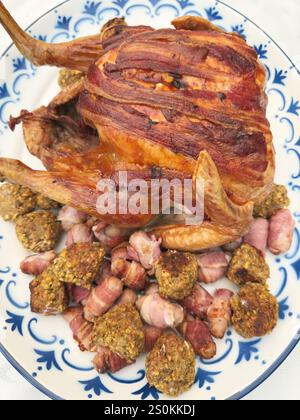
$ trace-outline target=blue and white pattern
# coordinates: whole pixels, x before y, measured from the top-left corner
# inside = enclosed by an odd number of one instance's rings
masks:
[[[268,114],[272,127],[278,159],[278,181],[288,187],[293,204],[292,208],[297,223],[293,247],[287,254],[278,258],[268,255],[272,273],[270,285],[280,304],[280,322],[276,331],[270,336],[263,339],[243,340],[230,330],[225,340],[218,342],[218,356],[212,361],[198,360],[195,384],[190,392],[181,397],[185,399],[205,399],[212,400],[229,398],[233,399],[240,398],[255,387],[274,371],[299,341],[300,323],[300,211],[298,207],[300,199],[300,80],[298,70],[274,42],[248,19],[219,1],[205,0],[114,0],[92,1],[70,0],[49,13],[31,27],[29,32],[38,39],[50,42],[60,42],[98,31],[100,26],[112,17],[125,16],[130,24],[149,24],[156,27],[164,27],[175,17],[182,15],[193,15],[202,16],[226,30],[236,32],[254,46],[267,71],[269,104]],[[60,317],[50,318],[35,316],[30,312],[29,301],[28,279],[17,269],[19,261],[25,257],[25,253],[16,240],[13,225],[0,222],[0,323],[1,351],[32,384],[54,399],[160,399],[165,397],[147,383],[143,360],[115,375],[97,375],[92,367],[90,354],[81,354],[73,340],[68,327]],[[12,47],[4,54],[0,71],[0,154],[10,157],[17,157],[29,164],[33,162],[23,146],[21,129],[13,134],[7,129],[10,114],[17,115],[22,108],[34,109],[52,97],[57,90],[55,80],[58,71],[35,68]]]

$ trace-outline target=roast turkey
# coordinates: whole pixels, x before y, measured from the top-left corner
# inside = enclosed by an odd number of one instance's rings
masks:
[[[164,219],[152,214],[110,214],[101,216],[101,220],[124,227],[141,228],[151,231],[161,238],[166,248],[197,251],[231,242],[245,234],[252,219],[253,205],[264,200],[273,186],[275,163],[270,125],[266,117],[267,97],[265,93],[266,73],[254,50],[238,34],[226,33],[202,18],[189,16],[173,20],[173,28],[155,30],[146,26],[129,27],[123,19],[114,19],[104,26],[99,34],[61,44],[49,44],[32,38],[19,27],[0,1],[0,20],[21,52],[35,65],[49,65],[82,71],[82,78],[62,91],[49,105],[33,112],[25,111],[18,117],[10,120],[12,130],[17,123],[23,123],[25,141],[30,152],[43,161],[46,171],[34,171],[18,161],[0,158],[0,171],[4,176],[60,202],[70,205],[98,218],[97,202],[100,193],[97,189],[98,179],[107,178],[116,179],[119,171],[127,171],[129,177],[146,179],[205,179],[205,222],[198,226],[164,224]]]

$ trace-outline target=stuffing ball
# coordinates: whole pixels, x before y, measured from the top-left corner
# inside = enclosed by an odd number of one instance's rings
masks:
[[[190,296],[198,279],[198,265],[196,256],[192,254],[174,251],[168,251],[162,255],[160,260],[156,267],[156,276],[159,286],[159,293],[164,297],[176,300],[182,300]]]
[[[39,207],[41,209],[46,210],[57,209],[61,207],[61,204],[41,194],[37,194],[36,198],[37,202],[37,207]]]
[[[25,248],[36,253],[46,252],[54,249],[60,238],[62,233],[61,224],[53,213],[44,210],[40,210],[18,217],[16,221],[16,233],[19,240]]]
[[[173,332],[166,332],[157,340],[153,349],[148,355],[146,361],[146,372],[148,381],[150,385],[155,387],[160,391],[170,396],[175,397],[182,393],[187,391],[193,384],[195,379],[195,375],[196,359],[194,351],[191,345]]]
[[[97,347],[102,346],[106,347],[123,358],[129,361],[134,361],[142,354],[145,344],[145,338],[142,320],[138,311],[132,304],[122,304],[116,306],[103,316],[96,319],[94,325],[93,338],[93,342]]]
[[[34,210],[36,206],[36,194],[29,189],[15,184],[6,183],[0,186],[0,216],[6,221],[13,221],[19,216],[21,216]]]
[[[266,284],[267,279],[270,277],[270,269],[266,261],[261,253],[257,249],[250,245],[245,243],[234,252],[232,260],[231,260],[227,274],[228,279],[234,283],[239,286],[243,285],[249,282],[254,283]]]
[[[105,251],[101,245],[97,243],[77,243],[62,251],[58,257],[54,262],[54,268],[59,279],[62,282],[75,285],[85,289],[90,289],[94,281],[96,280],[105,256]]]
[[[59,72],[59,76],[58,83],[61,89],[64,89],[72,85],[78,81],[84,78],[84,73],[80,71],[64,69]]]
[[[274,186],[271,192],[264,202],[254,207],[254,217],[261,217],[267,219],[271,218],[275,214],[281,209],[289,207],[290,203],[290,199],[289,199],[287,190],[284,186],[280,185],[274,185]]]
[[[44,272],[31,282],[30,286],[31,298],[31,308],[32,312],[41,314],[46,315],[55,315],[63,313],[67,309],[69,302],[66,286],[57,279],[55,272],[54,273],[51,265],[49,268],[44,271]]]
[[[238,295],[236,295],[232,298],[231,303],[233,314],[232,322],[234,327],[238,334],[247,339],[255,337],[262,337],[272,332],[276,326],[278,321],[279,307],[276,299],[265,286],[258,284],[253,284],[249,283],[242,287]]]

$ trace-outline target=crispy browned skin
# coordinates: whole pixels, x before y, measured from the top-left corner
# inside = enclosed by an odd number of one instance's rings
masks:
[[[226,192],[217,168],[214,162],[206,151],[202,151],[199,155],[193,179],[195,184],[197,180],[204,181],[204,208],[207,219],[200,225],[189,226],[171,225],[154,227],[153,232],[156,236],[161,237],[163,245],[166,248],[184,251],[199,251],[233,242],[244,236],[248,229],[253,213],[253,203],[251,202],[241,205],[234,203]]]
[[[172,21],[172,25],[178,30],[182,30],[207,31],[211,30],[214,31],[223,31],[217,27],[207,20],[201,17],[189,16],[182,16],[182,17],[175,19]]]
[[[253,204],[251,201],[243,205],[239,205],[234,202],[225,191],[221,176],[215,163],[207,151],[202,151],[199,155],[197,162],[194,178],[204,182],[204,196],[205,198],[204,203],[206,216],[213,222],[226,226],[235,226],[238,220],[246,222],[252,220],[253,208]]]
[[[117,182],[119,171],[127,171],[129,179],[143,179],[147,182],[154,178],[161,179],[182,179],[191,178],[190,174],[166,169],[130,164],[125,161],[108,146],[104,144],[99,144],[99,139],[94,130],[83,124],[81,117],[76,110],[78,96],[82,89],[82,83],[80,80],[68,86],[53,99],[47,108],[43,107],[32,113],[24,111],[20,117],[11,119],[11,128],[22,121],[25,141],[29,151],[43,162],[48,171],[32,171],[20,162],[7,159],[0,159],[0,171],[9,178],[27,186],[59,202],[81,210],[98,218],[97,201],[101,195],[97,188],[97,183],[103,178],[111,178]],[[122,215],[118,214],[101,216],[102,220],[116,225],[132,227],[146,226],[155,216],[151,214],[149,205],[149,213],[140,215]]]
[[[101,50],[101,39],[100,34],[91,37],[85,38],[71,42],[57,45],[55,47],[51,44],[46,43],[32,38],[27,34],[18,26],[4,6],[2,2],[0,2],[0,21],[12,38],[22,54],[30,58],[31,62],[37,65],[45,65],[43,64],[67,66],[80,70],[86,70],[90,62],[87,58],[94,54],[95,58],[99,55],[99,47]]]
[[[86,72],[93,61],[101,55],[111,43],[113,44],[120,41],[133,33],[137,33],[147,29],[146,27],[128,27],[122,19],[113,20],[110,26],[109,40],[106,34],[108,28],[104,28],[105,30],[94,35],[77,39],[73,41],[57,44],[52,44],[41,41],[31,37],[24,31],[20,27],[14,20],[0,0],[0,22],[4,27],[11,37],[19,50],[25,56],[34,64],[38,66],[45,65],[64,67],[75,70]]]
[[[241,224],[237,223],[237,225],[233,227],[228,227],[215,223],[204,221],[201,226],[188,226],[184,225],[172,226],[164,226],[155,228],[151,231],[157,236],[162,238],[162,244],[164,248],[184,251],[195,252],[208,249],[214,247],[218,247],[237,240],[247,232],[248,225],[247,223]]]
[[[97,209],[97,203],[102,194],[97,189],[97,184],[102,178],[115,180],[118,186],[119,171],[127,171],[128,179],[142,179],[150,183],[153,177],[159,180],[185,179],[185,174],[180,172],[155,168],[142,167],[119,161],[113,169],[111,160],[105,155],[97,155],[103,157],[102,164],[110,169],[104,174],[95,167],[97,164],[94,158],[96,151],[92,149],[91,153],[84,156],[74,155],[72,159],[75,167],[67,169],[63,160],[46,159],[49,165],[59,169],[56,171],[36,171],[31,169],[18,160],[0,158],[0,173],[4,174],[8,179],[15,181],[58,202],[75,208],[104,221],[125,228],[135,228],[147,226],[156,216],[151,213],[151,205],[147,214],[140,214],[134,215],[130,213],[125,215],[118,212],[114,215],[100,215]]]
[[[71,156],[79,155],[83,155],[81,162],[84,162],[84,154],[99,145],[99,138],[95,130],[82,124],[82,120],[76,109],[78,97],[83,88],[83,84],[82,80],[78,80],[63,89],[50,103],[47,107],[42,107],[33,112],[22,111],[21,115],[17,118],[10,118],[10,127],[14,130],[15,126],[22,122],[25,142],[30,153],[39,158],[44,164],[48,170],[54,170],[58,168],[66,170],[69,166],[69,160]],[[76,160],[74,164],[76,167]]]

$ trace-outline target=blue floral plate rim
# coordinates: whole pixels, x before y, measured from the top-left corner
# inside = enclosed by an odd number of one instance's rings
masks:
[[[225,2],[221,0],[218,0],[218,4],[219,3],[230,9],[246,19],[249,22],[262,32],[268,37],[270,41],[272,41],[275,46],[282,52],[296,70],[299,76],[300,76],[300,67],[299,69],[290,57],[280,45],[264,30],[257,24],[252,20],[242,13],[235,8],[229,5]],[[70,1],[71,0],[66,0],[66,2]]]
[[[242,390],[227,398],[227,400],[240,400],[256,389],[262,384],[283,364],[293,351],[300,341],[300,328],[298,333],[283,352],[271,366],[259,377],[249,385]],[[60,397],[43,385],[28,372],[25,368],[21,366],[13,356],[8,352],[4,346],[0,342],[0,352],[16,371],[34,387],[52,400],[64,400],[64,398]],[[300,71],[297,66],[289,56],[272,37],[257,24],[235,8],[229,5],[225,1],[219,0],[216,2],[233,11],[242,17],[246,19],[249,23],[253,25],[267,37],[281,52],[288,60],[292,66],[290,70],[295,69],[300,76]],[[30,29],[37,23],[52,12],[58,9],[64,5],[72,1],[73,0],[65,0],[54,7],[50,9],[29,25],[26,30]],[[0,55],[0,62],[14,45],[13,43]]]
[[[227,400],[240,400],[242,399],[260,386],[276,372],[280,366],[284,363],[294,350],[300,341],[300,330],[299,328],[298,338],[296,338],[290,343],[286,349],[280,356],[273,364],[270,368],[266,370],[264,374],[259,377],[259,378],[244,389],[228,398]],[[52,392],[44,386],[22,367],[6,349],[0,342],[0,352],[16,371],[29,383],[36,389],[41,392],[52,400],[58,401],[62,401],[65,399]]]

